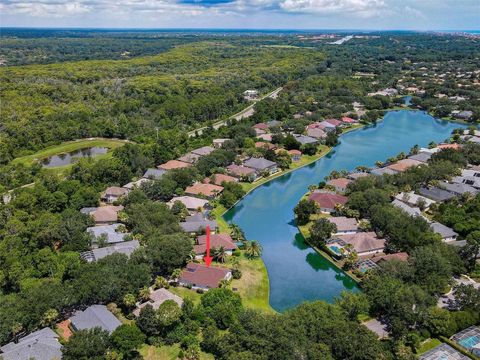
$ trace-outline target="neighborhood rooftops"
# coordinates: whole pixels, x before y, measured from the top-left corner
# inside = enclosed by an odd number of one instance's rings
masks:
[[[397,172],[403,172],[407,170],[408,168],[421,165],[423,163],[421,162],[416,160],[410,159],[402,159],[404,160],[400,160],[397,162],[388,166],[387,167]]]
[[[340,217],[328,217],[327,220],[332,223],[336,225],[337,229],[337,233],[344,232],[356,232],[358,231],[358,227],[357,220],[354,218],[349,218],[342,216],[338,216]]]
[[[417,207],[412,207],[401,201],[397,199],[395,199],[392,201],[392,205],[402,210],[411,216],[419,216],[423,217],[421,210]]]
[[[445,190],[435,187],[421,187],[418,192],[422,195],[433,200],[440,202],[448,200],[454,197],[455,197],[455,195]]]
[[[237,248],[229,234],[221,233],[223,234],[211,234],[211,248],[217,248],[223,247],[227,251],[233,250]],[[197,243],[194,247],[194,250],[197,255],[201,255],[205,254],[206,250],[206,234],[201,236],[197,237]]]
[[[409,159],[419,161],[425,163],[427,163],[430,158],[432,157],[432,153],[424,152],[419,152],[418,154],[412,155],[408,157]]]
[[[39,360],[46,360],[61,359],[62,355],[61,349],[62,347],[58,340],[59,336],[51,329],[47,327],[34,332],[20,339],[18,343],[12,342],[0,347],[1,352],[0,357],[5,360],[28,360],[32,359]]]
[[[458,235],[454,230],[440,223],[436,222],[433,222],[429,225],[431,225],[431,229],[436,233],[440,235],[444,241],[454,241]]]
[[[104,234],[106,235],[106,239],[107,243],[116,243],[124,241],[126,236],[130,234],[118,231],[120,226],[124,226],[119,223],[115,223],[110,225],[105,225],[90,227],[87,228],[87,232],[93,235],[96,240]]]
[[[396,171],[393,170],[387,167],[382,167],[384,168],[375,168],[370,171],[370,174],[378,176],[387,175],[391,175],[396,174]]]
[[[439,186],[450,192],[458,195],[462,195],[466,193],[470,193],[471,195],[475,195],[480,191],[469,185],[461,183],[453,183],[441,182],[440,181]]]
[[[367,254],[376,252],[383,251],[385,244],[385,239],[380,239],[376,236],[375,232],[358,232],[360,233],[351,234],[337,235],[334,237],[340,239],[346,243],[352,245],[358,255]]]
[[[154,179],[156,180],[161,178],[166,172],[165,170],[161,169],[148,168],[143,177],[143,178],[150,179]]]
[[[77,311],[70,319],[72,327],[76,330],[85,330],[92,329],[96,327],[100,327],[102,329],[107,331],[111,334],[115,329],[121,325],[121,322],[108,310],[106,306],[102,305],[93,305],[82,311]]]
[[[251,168],[243,166],[235,165],[236,164],[232,164],[227,167],[227,171],[231,174],[238,177],[246,176],[250,176],[254,174],[255,172],[255,170]]]
[[[199,148],[191,151],[191,153],[201,156],[205,156],[208,155],[215,150],[213,147],[208,146],[204,146],[204,147]]]
[[[310,136],[300,135],[294,135],[295,138],[299,143],[303,145],[310,144],[316,144],[318,143],[318,139],[315,138]]]
[[[185,222],[180,222],[179,224],[183,230],[187,233],[200,233],[204,231],[208,225],[212,231],[216,231],[215,230],[218,226],[217,222],[214,220],[209,220],[201,217],[193,216],[192,217],[188,217]]]
[[[250,158],[243,163],[247,167],[252,168],[258,171],[261,171],[269,169],[273,167],[276,167],[277,165],[276,163],[271,161],[264,158]]]
[[[217,288],[221,280],[228,279],[231,277],[231,273],[230,269],[211,266],[209,267],[202,265],[194,263],[189,263],[186,268],[182,273],[179,278],[179,282],[184,285],[190,285],[193,287],[203,288],[207,289],[212,288]]]
[[[346,196],[335,194],[323,192],[314,192],[309,195],[308,199],[316,202],[320,207],[324,211],[333,211],[337,204],[343,205],[347,202],[348,198]]]
[[[167,162],[158,166],[158,169],[167,170],[165,171],[170,170],[177,169],[190,167],[193,165],[191,164],[177,160],[171,160]]]
[[[117,253],[126,254],[124,255],[130,256],[134,251],[140,247],[139,241],[135,240],[131,240],[133,241],[129,241],[117,243],[111,246],[104,247],[95,249],[88,251],[83,252],[80,254],[83,259],[89,262],[97,261],[107,256]]]
[[[82,212],[92,216],[96,223],[114,223],[118,221],[118,212],[124,209],[124,207],[120,205],[119,206],[107,205],[108,206],[103,206],[95,208],[84,208]]]
[[[205,183],[196,183],[184,189],[186,194],[195,195],[203,195],[207,197],[213,197],[219,194],[223,191],[223,187],[217,185]]]
[[[218,174],[213,174],[211,177],[207,177],[202,181],[207,184],[212,183],[212,178],[213,180],[213,184],[217,185],[221,185],[225,182],[227,183],[234,182],[238,182],[238,179],[234,177],[228,175],[222,174],[216,173]]]
[[[171,199],[168,203],[170,206],[174,204],[177,200],[178,201],[184,204],[186,208],[190,210],[194,210],[205,207],[209,202],[208,200],[204,199],[202,199],[190,196],[178,196],[180,197],[175,197]]]

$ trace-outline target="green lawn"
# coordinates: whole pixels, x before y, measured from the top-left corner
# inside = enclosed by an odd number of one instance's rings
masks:
[[[223,214],[228,210],[222,205],[217,203],[211,213],[214,217],[217,222],[219,229],[221,233],[230,233],[229,225],[223,217]]]
[[[416,353],[420,355],[429,350],[441,344],[442,342],[438,339],[434,338],[430,338],[421,343],[420,347],[416,350]]]
[[[200,302],[201,294],[198,293],[194,290],[190,289],[180,286],[175,287],[171,286],[168,290],[184,299],[190,299],[197,306]]]
[[[170,346],[165,345],[160,347],[148,345],[144,344],[139,351],[143,359],[148,360],[176,360],[180,351],[180,346],[177,344]],[[214,359],[213,355],[201,352],[200,356],[200,360],[212,360]]]
[[[22,164],[28,166],[32,165],[35,161],[46,158],[51,156],[74,151],[81,149],[92,147],[105,147],[111,150],[121,146],[128,142],[127,140],[99,138],[94,138],[90,139],[84,139],[66,142],[43,149],[33,154],[24,156],[15,159],[10,163],[15,164]],[[104,157],[111,156],[110,150],[107,154],[98,156],[95,158],[98,159]],[[69,165],[62,167],[63,168]]]

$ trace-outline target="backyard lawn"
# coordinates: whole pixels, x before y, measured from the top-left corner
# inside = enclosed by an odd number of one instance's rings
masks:
[[[160,347],[148,345],[143,345],[139,351],[143,359],[148,360],[177,360],[180,351],[180,347],[178,344],[170,346],[165,345]],[[214,359],[213,355],[202,352],[200,354],[200,360],[212,360]]]

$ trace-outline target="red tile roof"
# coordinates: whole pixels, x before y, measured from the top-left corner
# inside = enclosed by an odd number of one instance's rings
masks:
[[[193,263],[189,263],[186,268],[179,277],[179,281],[182,283],[188,283],[194,286],[213,288],[217,288],[221,280],[225,279],[231,271],[226,268],[221,268],[212,266],[208,267],[204,265]]]
[[[422,162],[412,159],[404,159],[386,167],[390,169],[399,172],[403,172],[407,170],[408,168],[421,165],[423,163]]]
[[[357,123],[358,121],[352,118],[348,117],[342,117],[341,121],[345,123]]]
[[[302,155],[302,152],[300,150],[292,149],[293,150],[289,150],[288,153],[288,154],[292,156],[295,155]]]
[[[263,123],[258,123],[253,126],[253,128],[264,130],[268,130],[269,128],[267,124]]]
[[[223,246],[225,250],[233,250],[237,248],[229,234],[211,234],[211,248],[219,248]],[[194,245],[194,250],[197,255],[205,254],[206,250],[206,234],[201,236],[197,237],[197,245]]]
[[[255,173],[255,170],[248,167],[240,166],[234,164],[227,166],[227,171],[231,174],[237,176],[247,176]]]
[[[209,197],[215,196],[223,191],[223,187],[218,185],[202,183],[196,183],[186,188],[185,191],[186,194],[195,195],[203,195]]]
[[[451,144],[439,144],[437,147],[440,149],[449,149],[458,150],[462,147],[458,144],[455,143]]]
[[[338,126],[342,124],[342,121],[335,119],[325,119],[325,121],[337,127]]]
[[[316,202],[320,207],[321,208],[330,209],[334,209],[335,205],[339,204],[343,205],[347,202],[348,198],[348,197],[341,195],[329,193],[318,192],[314,192],[307,199],[312,200]]]

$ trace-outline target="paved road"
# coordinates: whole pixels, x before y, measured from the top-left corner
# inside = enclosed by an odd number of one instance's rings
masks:
[[[212,125],[214,129],[218,129],[222,126],[225,126],[228,120],[233,119],[237,121],[250,117],[254,114],[254,105],[258,102],[264,100],[265,98],[269,98],[276,99],[283,88],[280,87],[269,93],[257,100],[241,111],[233,115],[227,119],[216,122]],[[188,132],[189,137],[195,136],[196,134],[201,135],[204,130],[208,128],[207,126],[204,126]]]

